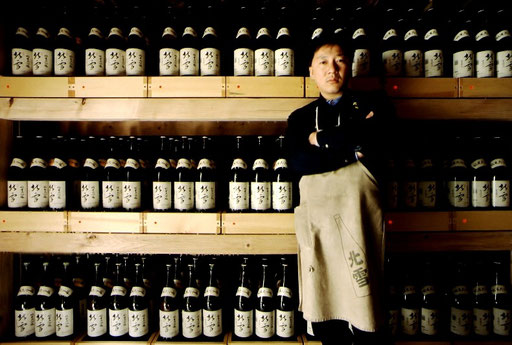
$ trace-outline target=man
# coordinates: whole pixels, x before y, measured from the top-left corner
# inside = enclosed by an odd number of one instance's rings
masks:
[[[347,44],[328,37],[314,47],[309,70],[311,79],[316,82],[321,96],[315,101],[293,112],[288,119],[287,137],[289,145],[291,167],[299,180],[300,204],[295,210],[295,226],[299,248],[299,308],[304,314],[304,318],[312,324],[312,331],[324,344],[383,344],[381,329],[384,323],[380,285],[382,273],[384,240],[378,183],[374,175],[380,165],[378,159],[382,156],[378,151],[381,147],[378,137],[383,130],[383,110],[370,102],[365,96],[347,89],[351,52]]]

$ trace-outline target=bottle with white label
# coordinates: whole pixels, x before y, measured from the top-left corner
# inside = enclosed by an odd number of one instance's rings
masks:
[[[126,42],[123,31],[122,19],[118,5],[114,4],[112,11],[109,15],[109,31],[107,32],[105,56],[105,74],[108,76],[121,76],[126,75]]]
[[[409,152],[406,158],[403,162],[402,182],[401,189],[403,205],[404,209],[413,209],[417,207],[418,199],[418,175],[416,163]]]
[[[108,305],[108,333],[111,338],[118,339],[126,337],[128,334],[129,328],[127,288],[124,280],[122,262],[116,262],[115,265],[113,286],[110,295]]]
[[[127,150],[124,156],[125,158],[125,163],[122,169],[122,208],[126,211],[137,211],[141,209],[142,205],[142,177],[143,175],[141,166],[139,161],[140,151],[138,145],[137,138],[133,136],[130,136],[127,143]]]
[[[77,254],[73,258],[72,277],[74,294],[77,301],[77,321],[81,331],[87,321],[87,302],[89,290],[86,286],[86,266],[85,264],[86,256]]]
[[[209,275],[208,284],[204,291],[203,298],[203,334],[206,339],[211,340],[222,340],[224,336],[223,325],[223,313],[221,293],[218,281],[216,257],[212,257],[208,265],[209,267]]]
[[[480,137],[474,137],[472,141],[472,145],[471,172],[471,207],[480,209],[490,207],[491,201],[491,193],[490,170],[486,160],[487,146],[483,139]]]
[[[56,331],[56,311],[55,288],[53,281],[53,275],[51,271],[50,263],[47,260],[43,260],[42,265],[42,281],[36,296],[35,309],[35,336],[39,339],[48,338],[54,335]]]
[[[57,294],[56,313],[56,336],[60,339],[68,339],[72,338],[77,334],[78,328],[77,326],[79,317],[77,300],[71,275],[71,266],[69,261],[62,261],[63,279]]]
[[[166,279],[160,295],[159,312],[159,334],[162,340],[167,341],[178,337],[180,333],[180,316],[178,291],[174,283],[173,276],[173,264],[168,263],[165,265]]]
[[[470,173],[466,162],[463,147],[464,149],[464,142],[462,137],[456,137],[452,147],[454,147],[452,156],[446,174],[447,189],[449,205],[454,208],[466,208],[470,206],[471,194]]]
[[[409,77],[424,77],[424,63],[423,40],[420,35],[418,15],[415,7],[411,4],[407,10],[406,18],[405,22],[406,22],[405,30],[403,32],[404,45],[403,52],[404,76]]]
[[[288,7],[283,5],[280,9],[279,19],[278,20],[279,24],[276,36],[274,56],[274,76],[295,76],[295,54],[296,46],[293,35],[296,31],[293,31],[290,11]]]
[[[279,278],[276,306],[276,334],[278,339],[287,340],[291,340],[295,338],[295,311],[296,307],[295,298],[292,288],[292,280],[291,271],[287,260],[284,256],[280,261],[281,272]]]
[[[400,308],[401,320],[401,333],[406,337],[413,337],[419,334],[421,323],[421,298],[418,292],[415,284],[415,280],[412,276],[413,274],[412,265],[406,265],[406,270],[402,290],[402,299]]]
[[[87,302],[87,336],[96,339],[100,339],[106,336],[108,331],[108,317],[107,313],[108,303],[108,298],[107,289],[104,285],[102,275],[103,265],[99,262],[94,262],[94,280],[91,285]]]
[[[420,296],[421,300],[421,305],[420,318],[421,322],[420,327],[420,333],[425,336],[431,338],[439,335],[441,326],[441,312],[442,308],[441,301],[441,294],[438,289],[438,285],[434,273],[436,271],[434,263],[430,258],[424,261],[423,270],[423,277],[421,287],[421,292]]]
[[[90,22],[88,25],[89,32],[84,44],[85,52],[85,75],[90,76],[101,76],[105,75],[106,55],[106,45],[103,19],[104,15],[98,5],[94,5],[92,8],[88,18]]]
[[[250,200],[251,210],[257,212],[265,212],[271,210],[272,201],[271,198],[271,179],[269,166],[267,160],[266,143],[263,136],[257,136],[257,145],[255,159],[253,163],[251,180],[250,185]]]
[[[255,40],[254,61],[255,65],[254,68],[255,76],[274,76],[274,59],[275,41],[271,32],[269,13],[267,6],[263,5],[259,11],[259,17],[257,30]]]
[[[489,161],[491,170],[490,176],[491,184],[491,207],[501,209],[510,207],[510,171],[507,164],[506,157],[506,144],[504,138],[495,135],[491,140]]]
[[[432,153],[427,146],[423,150],[421,158],[419,162],[418,185],[418,207],[425,209],[435,209],[438,205],[437,195],[438,187],[437,165]]]
[[[453,338],[467,338],[471,333],[473,322],[473,311],[470,292],[467,283],[467,268],[465,263],[461,262],[457,262],[456,269],[453,280],[450,299],[450,333]]]
[[[14,140],[12,148],[11,161],[7,171],[7,207],[11,210],[18,210],[26,208],[28,204],[28,196],[27,175],[29,169],[27,163],[27,148],[26,139],[22,136],[16,136]]]
[[[356,2],[356,5],[354,9],[352,18],[350,22],[351,40],[354,53],[352,60],[352,77],[362,77],[370,75],[371,71],[371,54],[369,38],[367,34],[368,29],[367,26],[367,18],[369,17],[362,2]]]
[[[130,292],[128,303],[129,309],[128,313],[129,337],[133,339],[148,337],[149,332],[149,308],[147,292],[143,280],[143,268],[141,263],[135,263],[135,280]]]
[[[399,35],[397,24],[398,23],[397,18],[398,15],[395,8],[387,5],[384,14],[384,24],[380,44],[381,57],[383,74],[387,77],[397,77],[402,75],[403,71],[403,53],[402,40]]]
[[[233,76],[254,76],[254,44],[251,29],[250,16],[247,1],[242,1],[241,4],[238,15],[239,24],[236,26],[236,30],[234,34],[233,48]]]
[[[31,262],[28,260],[22,262],[22,268],[20,280],[20,285],[14,301],[14,317],[15,337],[19,339],[25,339],[34,335],[35,331],[35,289],[33,281],[33,272],[31,268]]]
[[[328,20],[325,9],[322,5],[318,4],[314,9],[312,14],[310,27],[309,30],[309,38],[312,42],[316,42],[316,40],[319,40],[326,36],[327,31],[326,24]]]
[[[235,140],[235,145],[232,156],[232,162],[230,170],[229,180],[229,210],[232,212],[243,212],[248,210],[250,201],[249,180],[249,176],[244,140],[242,136],[237,136]]]
[[[474,77],[474,64],[475,60],[474,55],[474,40],[471,34],[471,30],[470,29],[472,24],[464,8],[460,8],[457,13],[453,24],[452,37],[452,74],[453,78],[467,78]]]
[[[394,157],[389,157],[387,160],[386,179],[386,200],[385,205],[388,210],[393,210],[398,208],[399,192],[399,184],[400,178],[399,174],[400,172],[397,165],[397,159]]]
[[[273,162],[272,183],[271,187],[272,191],[272,209],[277,212],[293,212],[293,186],[291,174],[288,165],[285,149],[285,136],[280,136],[277,140],[278,153],[276,157],[278,158]]]
[[[185,76],[198,76],[199,74],[200,42],[197,31],[195,8],[192,1],[186,1],[186,13],[184,21],[184,27],[180,43],[180,75]]]
[[[424,26],[423,25],[424,55],[424,76],[428,78],[437,77],[443,77],[445,74],[445,67],[444,60],[445,46],[443,40],[443,33],[440,28],[439,21],[439,14],[436,7],[431,7],[425,12],[423,20]]]
[[[132,7],[126,50],[126,75],[131,76],[144,76],[146,73],[146,53],[147,49],[146,38],[145,36],[142,10],[138,3],[135,3]]]
[[[179,75],[180,69],[180,53],[177,30],[177,22],[173,7],[170,5],[166,7],[166,12],[163,23],[161,23],[161,35],[159,43],[159,52],[158,56],[159,62],[159,75],[164,76],[175,76]]]
[[[81,148],[83,157],[81,167],[80,192],[81,208],[82,210],[93,211],[98,210],[101,204],[101,192],[100,188],[101,174],[101,167],[98,162],[98,143],[96,137],[90,136],[85,139],[81,139]]]
[[[54,52],[53,56],[54,66],[54,74],[57,76],[71,76],[75,75],[76,65],[76,54],[77,48],[72,26],[72,20],[71,9],[69,5],[64,5],[57,25],[58,30],[54,42]]]
[[[496,44],[495,48],[496,58],[496,76],[499,78],[508,78],[512,77],[512,37],[509,24],[510,22],[510,15],[505,8],[504,4],[500,3],[494,19],[496,27],[494,31]]]
[[[120,160],[119,141],[116,137],[112,136],[107,140],[106,159],[105,166],[103,167],[101,183],[102,207],[104,211],[115,211],[121,209],[122,205],[122,172]]]
[[[492,303],[492,317],[493,323],[492,330],[492,334],[501,338],[509,337],[511,333],[512,315],[512,301],[510,293],[510,284],[507,278],[509,269],[503,260],[497,259],[493,263],[494,275],[493,283],[491,287]]]
[[[200,42],[200,76],[217,76],[221,75],[221,42],[219,36],[218,26],[219,11],[214,1],[211,1],[207,4],[204,16],[204,28]]]
[[[33,64],[32,63],[33,57],[31,37],[28,28],[28,26],[20,22],[20,25],[17,26],[12,45],[11,52],[11,70],[13,76],[27,76],[32,75]]]
[[[69,177],[66,153],[67,143],[62,136],[59,136],[51,139],[50,151],[52,154],[48,163],[49,187],[49,209],[60,211],[67,209],[67,202],[69,199],[70,194]]]
[[[177,157],[176,176],[174,183],[174,206],[175,210],[185,212],[194,210],[194,198],[195,194],[194,189],[195,184],[194,181],[194,172],[192,162],[192,153],[189,149],[188,137],[183,136],[179,144]]]
[[[240,275],[239,282],[235,297],[234,308],[234,314],[233,337],[235,339],[243,339],[247,340],[253,337],[254,331],[254,299],[249,278],[249,268],[245,262],[240,265]]]
[[[216,208],[216,189],[217,181],[215,160],[213,159],[212,140],[210,137],[202,136],[201,148],[198,165],[196,171],[195,184],[194,188],[195,192],[195,207],[198,212],[213,212]]]
[[[260,271],[261,276],[258,290],[255,311],[255,334],[257,338],[267,340],[275,336],[275,323],[276,309],[273,289],[272,288],[270,266],[267,258],[262,258],[261,261]]]
[[[488,337],[491,331],[492,323],[492,315],[491,296],[488,284],[490,280],[491,276],[487,266],[484,261],[480,259],[476,262],[475,273],[475,277],[473,285],[473,292],[472,296],[473,300],[473,331],[476,337]]]
[[[168,211],[172,210],[172,200],[173,190],[172,190],[175,171],[175,167],[171,166],[169,159],[171,154],[171,148],[170,146],[172,142],[165,136],[160,136],[158,143],[158,153],[157,153],[152,174],[152,206],[154,211]]]
[[[182,334],[185,339],[199,339],[203,333],[203,323],[200,292],[197,283],[194,265],[191,263],[187,265],[187,283],[183,295],[181,316],[182,326]]]
[[[496,73],[495,44],[495,40],[491,33],[491,29],[489,21],[488,13],[483,2],[479,2],[477,9],[477,14],[473,17],[474,27],[475,43],[474,47],[475,65],[475,76],[478,78],[490,78],[495,77]]]
[[[47,149],[47,140],[42,136],[36,136],[31,144],[32,157],[28,172],[28,180],[27,184],[28,190],[27,197],[28,195],[28,208],[32,210],[43,210],[48,208],[49,202],[49,187],[48,164],[46,159]]]

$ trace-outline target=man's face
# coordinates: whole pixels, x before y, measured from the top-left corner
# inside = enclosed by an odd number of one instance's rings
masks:
[[[334,99],[341,96],[343,92],[342,88],[348,77],[348,59],[344,55],[343,51],[339,45],[325,45],[318,49],[315,53],[309,68],[310,76],[316,83],[322,95],[325,99]]]

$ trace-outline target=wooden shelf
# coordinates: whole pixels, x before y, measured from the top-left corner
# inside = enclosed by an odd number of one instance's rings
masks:
[[[148,97],[148,77],[131,76],[131,77],[72,77],[68,78],[69,82],[69,97],[86,98],[133,98]]]
[[[147,340],[93,340],[83,335],[74,340],[73,345],[148,345],[153,344],[156,338],[157,333],[152,333]]]
[[[98,233],[143,233],[144,216],[143,213],[133,212],[68,212],[68,231],[71,232]]]
[[[0,211],[0,231],[19,231],[42,232],[63,232],[67,231],[67,212],[37,211]]]
[[[165,233],[198,234],[221,234],[221,213],[163,213],[149,212],[151,213],[144,213],[145,233],[165,234]]]
[[[263,97],[270,98],[279,97],[300,98],[304,97],[304,77],[226,77],[227,93],[227,97],[241,98],[248,97]]]
[[[232,335],[233,334],[229,333],[227,341],[227,344],[242,345],[259,345],[263,344],[280,345],[291,345],[298,344],[302,345],[303,343],[302,336],[298,336],[296,340],[287,341],[281,340],[272,340],[268,341],[262,340],[232,340]]]
[[[460,84],[459,89],[459,97],[464,98],[508,98],[512,97],[512,78],[462,78],[458,80]]]
[[[221,98],[226,96],[226,82],[225,77],[148,77],[148,97],[153,98],[159,98],[180,97],[185,98],[189,97],[196,98],[212,98],[217,97]]]
[[[295,234],[294,225],[294,217],[293,213],[284,213],[256,214],[230,213],[222,213],[222,233],[225,234]]]
[[[447,231],[452,230],[451,222],[452,212],[387,212],[384,219],[386,232],[402,232],[431,231]]]

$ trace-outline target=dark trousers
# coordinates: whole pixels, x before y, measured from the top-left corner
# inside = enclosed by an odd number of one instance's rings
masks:
[[[317,323],[312,323],[314,335],[319,338],[323,345],[376,345],[389,344],[389,339],[386,337],[384,332],[368,332],[362,331],[352,326],[353,334],[350,329],[348,322],[340,320],[329,320],[329,321]]]

